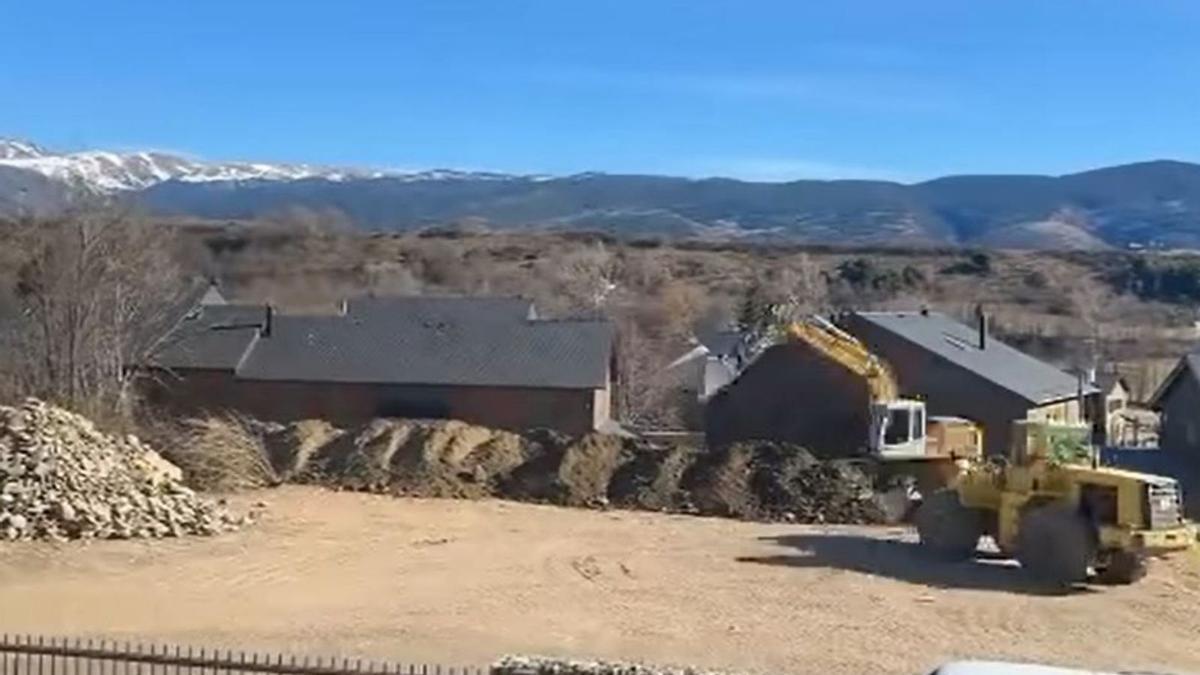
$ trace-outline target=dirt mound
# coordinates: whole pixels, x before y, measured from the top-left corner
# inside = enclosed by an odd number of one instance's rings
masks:
[[[701,455],[682,477],[681,488],[689,495],[696,510],[702,514],[761,520],[784,520],[811,523],[865,523],[882,522],[883,515],[876,506],[870,478],[847,461],[820,461],[806,450],[797,446],[764,442],[735,444]]]
[[[99,432],[88,419],[31,398],[19,407],[0,406],[0,539],[52,539],[162,537],[190,534],[209,535],[234,528],[242,523],[214,504],[198,497],[181,482],[182,472],[133,436],[121,438]]]
[[[612,504],[627,508],[661,511],[694,511],[689,496],[680,489],[682,476],[704,451],[699,448],[683,444],[672,444],[662,447],[645,443],[635,443],[631,458],[620,466],[614,473],[608,487],[608,497]]]
[[[268,442],[274,456],[291,458],[287,475],[300,482],[315,482],[350,489],[433,497],[485,497],[496,493],[498,483],[528,458],[528,443],[518,434],[454,421],[437,421],[378,419],[354,431],[341,431],[309,421],[291,425]],[[296,447],[287,449],[288,441],[297,443]]]
[[[277,475],[283,480],[293,479],[309,461],[315,452],[344,433],[325,420],[309,419],[286,425],[264,426],[258,431],[263,440],[268,459]]]
[[[608,490],[612,478],[623,461],[627,461],[631,455],[631,441],[617,436],[593,433],[574,440],[546,431],[540,431],[529,437],[529,460],[514,470],[509,478],[501,483],[501,495],[511,498],[577,506],[597,506],[607,504],[609,500]]]
[[[606,506],[715,515],[747,519],[855,523],[880,521],[882,516],[874,505],[869,478],[845,462],[819,460],[800,447],[767,443],[743,443],[712,451],[683,444],[660,445],[645,440],[598,433],[574,439],[549,430],[535,430],[522,435],[455,421],[380,419],[353,430],[341,431],[320,422],[300,422],[269,433],[267,448],[283,477],[340,488],[416,496],[471,498],[493,497],[575,506]]]

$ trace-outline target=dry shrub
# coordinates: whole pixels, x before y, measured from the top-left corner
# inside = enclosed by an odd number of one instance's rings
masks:
[[[277,484],[279,479],[269,460],[263,441],[252,429],[247,420],[231,414],[189,419],[181,421],[174,443],[164,447],[163,454],[183,470],[185,481],[195,489],[217,492],[230,492]]]

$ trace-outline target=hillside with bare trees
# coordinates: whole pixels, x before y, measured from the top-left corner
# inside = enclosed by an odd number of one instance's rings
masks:
[[[1136,398],[1147,398],[1177,355],[1189,349],[1195,336],[1193,303],[1200,300],[1200,260],[1192,255],[1010,252],[955,249],[850,249],[627,239],[588,233],[502,233],[466,228],[394,235],[357,233],[331,220],[285,214],[254,226],[151,222],[124,209],[92,207],[49,220],[8,221],[0,230],[5,258],[0,286],[0,313],[6,342],[7,397],[30,393],[96,414],[130,408],[130,365],[154,349],[189,292],[213,279],[232,300],[270,303],[292,311],[331,312],[343,297],[360,294],[477,294],[527,297],[547,316],[605,316],[618,324],[618,417],[634,426],[673,427],[694,424],[694,396],[668,364],[693,347],[696,335],[707,329],[755,324],[764,308],[783,303],[802,313],[844,309],[929,307],[967,318],[981,304],[991,314],[993,331],[1017,346],[1068,368],[1116,367],[1129,379]]]

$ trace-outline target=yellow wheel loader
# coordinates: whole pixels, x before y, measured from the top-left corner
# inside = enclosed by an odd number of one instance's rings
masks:
[[[1024,420],[1014,423],[1014,442],[1007,457],[971,462],[950,486],[927,496],[914,516],[922,546],[944,559],[965,559],[973,555],[982,535],[991,535],[1002,552],[1015,557],[1034,579],[1059,588],[1084,581],[1092,571],[1100,583],[1132,584],[1144,575],[1146,557],[1189,549],[1196,545],[1196,529],[1182,518],[1182,494],[1175,479],[1098,466],[1085,427]]]

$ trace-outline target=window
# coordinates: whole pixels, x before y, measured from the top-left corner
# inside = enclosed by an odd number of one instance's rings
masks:
[[[904,443],[910,440],[909,436],[911,415],[909,409],[889,409],[888,417],[884,433],[884,443],[887,445],[894,445]]]
[[[911,438],[917,439],[925,437],[925,411],[922,409],[916,409],[913,414],[913,418]]]

